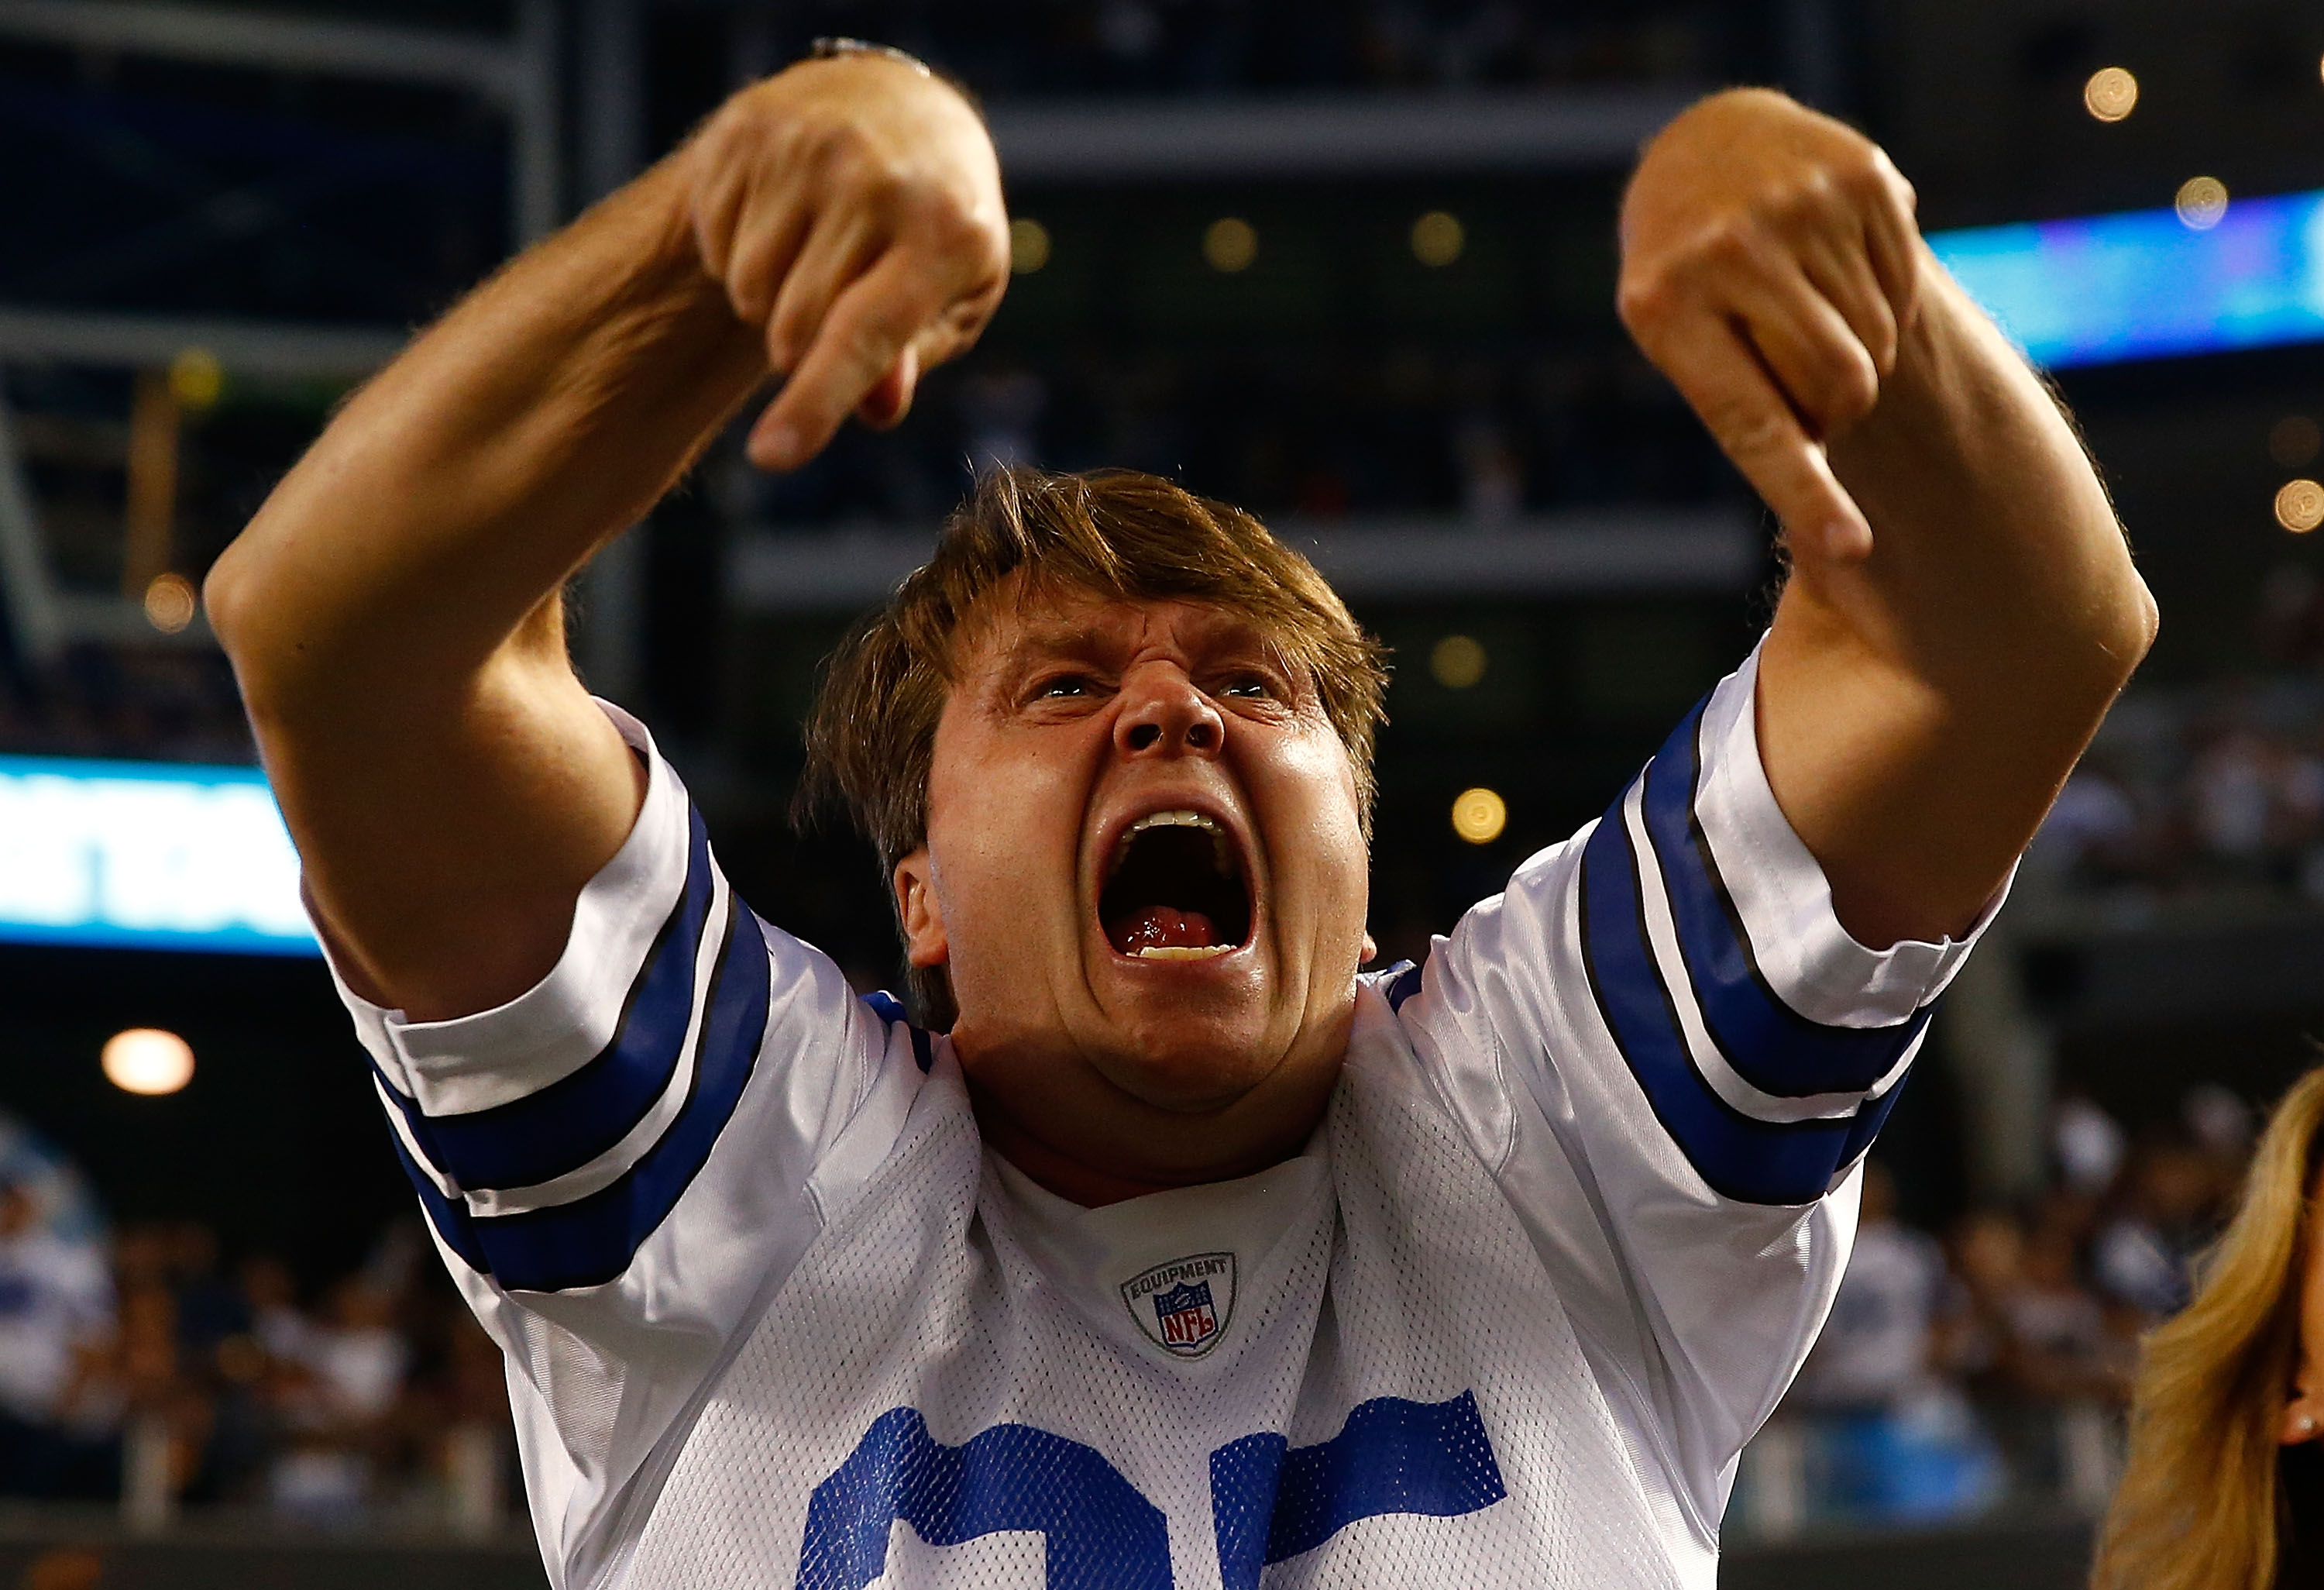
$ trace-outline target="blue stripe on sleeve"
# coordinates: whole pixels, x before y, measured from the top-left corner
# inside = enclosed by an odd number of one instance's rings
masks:
[[[475,1239],[472,1216],[463,1202],[446,1197],[421,1167],[415,1162],[401,1137],[390,1127],[390,1140],[398,1160],[417,1193],[429,1219],[446,1244],[470,1268],[481,1273],[489,1273],[489,1262]]]
[[[1618,801],[1585,846],[1582,865],[1581,950],[1601,1016],[1659,1121],[1713,1191],[1736,1201],[1765,1205],[1800,1205],[1822,1197],[1838,1170],[1862,1149],[1855,1141],[1869,1113],[1839,1119],[1770,1123],[1744,1115],[1718,1095],[1694,1065],[1646,935],[1631,843]],[[1883,1098],[1892,1104],[1902,1082]]]
[[[502,1285],[512,1290],[556,1291],[600,1284],[620,1276],[644,1241],[660,1225],[707,1160],[755,1068],[770,1009],[770,971],[765,942],[737,899],[730,893],[726,940],[715,971],[688,1095],[676,1120],[635,1165],[603,1190],[567,1204],[514,1215],[471,1217],[477,1245]]]
[[[387,1090],[401,1108],[415,1141],[438,1170],[466,1191],[531,1187],[585,1166],[619,1143],[662,1095],[676,1071],[693,1007],[698,952],[713,892],[712,864],[700,812],[689,809],[688,870],[686,884],[630,989],[613,1038],[599,1054],[558,1082],[505,1105],[466,1114],[429,1116],[390,1084]]]
[[[1869,1090],[1893,1068],[1928,1022],[1928,1009],[1896,1025],[1863,1030],[1815,1022],[1793,1010],[1772,988],[1757,960],[1738,911],[1718,870],[1694,805],[1705,699],[1683,721],[1647,768],[1642,805],[1645,825],[1668,896],[1683,961],[1707,1029],[1738,1075],[1763,1093],[1786,1098]],[[1619,805],[1606,822],[1619,824]]]
[[[1390,968],[1379,985],[1392,1011],[1400,1012],[1402,1004],[1421,990],[1424,978],[1422,967],[1406,960]]]

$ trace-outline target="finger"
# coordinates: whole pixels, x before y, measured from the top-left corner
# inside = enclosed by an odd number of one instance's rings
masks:
[[[782,278],[764,325],[770,359],[777,372],[795,372],[839,295],[870,269],[880,252],[881,241],[873,227],[859,214],[827,218],[809,234]]]
[[[1880,376],[1873,357],[1847,321],[1795,261],[1786,258],[1779,263],[1729,273],[1720,279],[1718,297],[1744,326],[1749,341],[1813,438],[1827,438],[1865,416],[1877,401]]]
[[[1923,251],[1916,217],[1916,196],[1910,184],[1883,154],[1876,151],[1877,167],[1862,207],[1865,221],[1865,237],[1869,263],[1900,326],[1910,322],[1917,302]]]
[[[748,446],[749,457],[762,467],[791,468],[811,458],[898,362],[916,337],[944,308],[940,289],[926,264],[906,251],[892,251],[837,296],[787,384],[753,429]]]
[[[1898,352],[1899,328],[1896,311],[1886,293],[1860,231],[1843,241],[1821,236],[1801,250],[1800,263],[1811,285],[1837,310],[1850,333],[1870,358],[1877,378],[1884,381],[1894,371]]]
[[[1822,448],[1810,437],[1754,348],[1736,328],[1704,310],[1669,322],[1647,351],[1694,408],[1721,448],[1784,523],[1794,550],[1840,559],[1859,559],[1870,550],[1872,534],[1864,515],[1833,474]]]
[[[809,215],[786,184],[772,180],[773,162],[755,157],[731,120],[722,117],[711,125],[687,154],[697,179],[688,204],[695,242],[706,271],[723,284],[738,319],[761,326],[805,233]]]
[[[726,278],[738,222],[746,195],[746,182],[734,163],[715,158],[723,141],[713,129],[690,154],[696,180],[689,196],[689,216],[698,253],[708,274],[723,282]]]
[[[788,195],[761,190],[744,192],[735,202],[732,230],[724,244],[725,262],[719,273],[736,316],[746,324],[762,327],[768,322],[781,286],[794,274],[801,251],[811,240],[811,215]]]
[[[854,412],[860,421],[874,430],[890,430],[901,421],[909,411],[921,370],[919,347],[926,335],[908,346],[857,405]]]

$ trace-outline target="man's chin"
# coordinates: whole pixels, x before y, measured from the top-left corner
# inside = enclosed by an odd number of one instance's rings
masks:
[[[1168,1033],[1128,1034],[1129,1041],[1108,1046],[1096,1068],[1119,1090],[1148,1107],[1176,1114],[1211,1114],[1231,1107],[1274,1074],[1283,1058],[1247,1035],[1187,1033],[1182,1025]]]

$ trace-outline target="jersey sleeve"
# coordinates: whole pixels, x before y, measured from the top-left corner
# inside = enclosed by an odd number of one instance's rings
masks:
[[[1534,1237],[1646,1463],[1668,1474],[1692,1529],[1713,1541],[1737,1454],[1780,1398],[1816,1336],[1848,1262],[1860,1159],[1889,1113],[1927,1031],[1932,1008],[1978,937],[1867,949],[1840,925],[1822,872],[1777,808],[1757,751],[1756,655],[1697,706],[1602,818],[1520,866],[1506,892],[1473,908],[1423,967],[1387,989],[1424,1059]]]
[[[835,1150],[867,1115],[899,1122],[899,1109],[867,1110],[867,1100],[911,1090],[923,1068],[901,1012],[858,1001],[828,957],[760,920],[733,893],[712,853],[700,815],[641,725],[609,706],[605,709],[649,769],[648,790],[632,835],[581,893],[562,957],[540,984],[505,1005],[452,1021],[414,1022],[339,988],[355,1018],[400,1155],[455,1280],[504,1353],[532,1512],[552,1581],[562,1590],[595,1582],[619,1550],[625,1507],[649,1494],[726,1354],[819,1231]]]

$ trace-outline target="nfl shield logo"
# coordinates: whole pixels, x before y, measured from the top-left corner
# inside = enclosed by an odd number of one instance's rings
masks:
[[[1179,1286],[1155,1295],[1154,1303],[1163,1345],[1174,1352],[1192,1354],[1199,1352],[1219,1330],[1210,1284],[1205,1280]]]
[[[1130,1314],[1146,1337],[1171,1356],[1192,1359],[1204,1355],[1220,1343],[1231,1325],[1236,1293],[1236,1259],[1231,1251],[1185,1255],[1149,1267],[1121,1284],[1120,1294]]]

